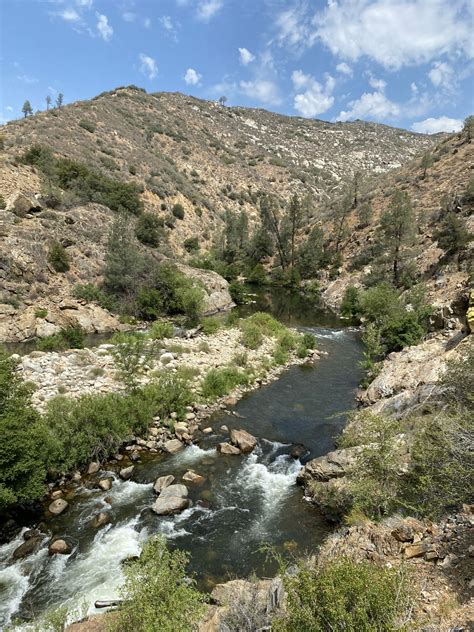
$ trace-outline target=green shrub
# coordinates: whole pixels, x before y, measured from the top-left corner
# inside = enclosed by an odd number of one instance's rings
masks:
[[[61,335],[60,333],[55,334],[43,337],[37,340],[36,345],[37,350],[46,352],[59,351],[66,350],[67,346],[65,339]]]
[[[159,415],[163,418],[167,417],[173,412],[177,413],[177,419],[184,419],[187,411],[187,407],[193,403],[193,394],[190,388],[190,380],[189,371],[179,369],[176,373],[166,370],[158,377],[157,381],[151,383],[144,387],[142,397],[147,401],[147,405],[154,411],[154,415]]]
[[[347,318],[353,319],[357,317],[360,312],[360,304],[359,306],[360,293],[359,289],[353,286],[347,286],[340,308],[341,315]]]
[[[70,268],[69,256],[68,255],[65,248],[58,242],[53,242],[49,249],[48,254],[48,261],[52,266],[56,272],[61,273],[67,272]]]
[[[139,558],[126,564],[124,568],[125,581],[120,591],[124,601],[111,625],[110,632],[128,632],[132,630],[139,632],[150,632],[155,629],[164,632],[194,632],[205,611],[206,596],[198,591],[187,573],[189,558],[187,554],[178,550],[170,552],[163,537],[159,536],[150,539],[145,545]]]
[[[370,562],[355,562],[344,558],[340,558],[325,565],[312,568],[300,563],[297,572],[281,573],[288,599],[287,612],[272,621],[272,631],[279,632],[327,632],[331,630],[345,632],[399,632],[410,629],[407,622],[411,610],[413,599],[410,581],[404,568],[381,568]]]
[[[174,335],[174,327],[172,323],[167,321],[155,321],[152,326],[149,335],[150,338],[154,340],[161,340],[167,338],[172,338]]]
[[[248,363],[248,356],[247,352],[241,352],[234,354],[233,358],[232,356],[231,364],[240,367],[246,367]]]
[[[263,342],[263,335],[260,328],[256,324],[251,322],[243,321],[240,326],[242,331],[241,342],[244,346],[250,349],[254,350],[260,347]]]
[[[197,237],[187,238],[183,243],[183,246],[185,250],[189,253],[193,253],[198,252],[200,248],[199,241]]]
[[[137,389],[141,376],[145,374],[150,367],[150,363],[156,352],[155,346],[152,342],[148,341],[144,335],[136,333],[130,334],[121,333],[113,336],[112,341],[114,346],[110,351],[114,359],[120,378],[126,387],[128,391],[132,392]]]
[[[6,202],[3,195],[0,195],[0,210],[2,210],[6,208]]]
[[[153,213],[145,212],[138,217],[135,233],[138,240],[144,244],[153,247],[157,247],[165,239],[164,223],[162,219],[157,216]]]
[[[232,299],[235,304],[239,305],[245,303],[247,297],[244,286],[238,281],[232,281],[229,285],[228,289]]]
[[[273,352],[273,360],[276,365],[284,365],[288,362],[289,358],[289,356],[288,351],[287,351],[281,347],[282,346],[277,345]]]
[[[95,302],[102,308],[113,312],[117,310],[117,304],[115,298],[92,284],[77,284],[73,290],[73,296],[78,299],[84,300],[88,302]]]
[[[234,389],[238,386],[249,384],[249,376],[235,367],[227,367],[211,369],[207,374],[202,385],[202,393],[205,399],[212,401],[224,396]]]
[[[185,211],[183,206],[181,204],[177,203],[178,204],[174,204],[172,208],[172,212],[173,216],[177,219],[183,220],[185,215]]]
[[[209,317],[202,320],[202,331],[204,335],[211,335],[217,332],[222,326],[222,321],[214,317]]]
[[[69,348],[79,348],[79,349],[84,347],[85,331],[79,324],[69,326],[61,330],[60,334],[66,343]]]
[[[48,314],[48,310],[44,308],[38,308],[35,310],[35,314],[34,314],[36,318],[46,318],[46,317]]]
[[[90,133],[94,133],[96,130],[96,126],[95,122],[89,120],[83,119],[81,119],[78,124],[80,127],[84,129]]]

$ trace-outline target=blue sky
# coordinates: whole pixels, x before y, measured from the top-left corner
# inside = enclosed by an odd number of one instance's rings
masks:
[[[64,93],[65,103],[87,98],[121,85],[136,84],[150,91],[179,91],[209,100],[227,96],[229,105],[260,107],[287,114],[330,120],[372,120],[427,133],[458,130],[464,118],[473,112],[474,2],[467,0],[0,0],[1,24],[1,82],[0,123],[21,116],[21,106],[28,97],[34,109],[44,109],[46,94],[54,100],[58,92]]]

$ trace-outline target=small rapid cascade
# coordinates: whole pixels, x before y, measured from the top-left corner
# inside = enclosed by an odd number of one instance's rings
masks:
[[[199,446],[190,446],[173,455],[146,457],[136,465],[132,480],[122,481],[114,472],[104,471],[99,475],[113,478],[112,488],[106,492],[96,488],[78,487],[65,512],[47,523],[53,537],[65,538],[73,545],[70,555],[48,555],[49,537],[45,538],[38,550],[22,560],[12,561],[12,553],[24,540],[22,535],[0,548],[0,631],[14,619],[27,622],[63,604],[80,614],[83,603],[88,613],[93,613],[95,600],[115,598],[123,580],[122,563],[124,559],[138,555],[142,544],[155,533],[165,536],[170,546],[190,552],[190,572],[195,574],[200,587],[205,590],[220,582],[237,577],[246,577],[253,571],[262,576],[271,576],[275,569],[267,561],[261,545],[268,544],[280,551],[301,554],[314,549],[331,529],[314,507],[302,501],[302,492],[295,482],[302,463],[290,456],[292,445],[302,443],[308,450],[302,461],[329,452],[344,422],[344,413],[353,406],[353,395],[361,376],[358,365],[362,352],[357,332],[349,328],[342,329],[332,316],[316,314],[313,309],[292,298],[291,310],[285,318],[286,302],[278,303],[279,312],[274,314],[285,322],[316,335],[321,356],[314,365],[290,367],[278,380],[249,394],[239,401],[232,412],[218,411],[205,423],[213,428],[213,433],[203,436]],[[177,515],[158,516],[150,510],[157,497],[152,486],[158,477],[173,474],[176,483],[183,483],[182,477],[190,469],[205,478],[200,484],[186,483],[191,506]],[[224,426],[248,431],[258,438],[258,445],[251,454],[225,457],[216,450],[217,443],[228,440],[228,432],[220,428]],[[98,529],[91,520],[100,512],[108,512],[111,521]],[[263,308],[259,302],[254,309]]]

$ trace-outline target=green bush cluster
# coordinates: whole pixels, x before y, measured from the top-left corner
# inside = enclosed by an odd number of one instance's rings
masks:
[[[185,250],[189,253],[194,253],[198,252],[200,248],[199,241],[197,237],[190,237],[192,238],[188,238],[183,242],[183,246]]]
[[[215,317],[208,317],[203,319],[201,323],[202,329],[202,333],[205,335],[211,335],[215,334],[218,330],[222,328],[223,324],[223,321]]]
[[[62,329],[61,329],[59,333],[37,339],[36,348],[40,351],[58,351],[75,348],[79,349],[84,347],[85,331],[80,325],[71,325]]]
[[[94,302],[104,309],[112,312],[117,310],[117,303],[114,297],[108,294],[98,287],[92,284],[77,284],[73,290],[73,296],[78,299],[84,300],[88,302]]]
[[[173,205],[172,210],[172,215],[176,218],[182,220],[184,219],[185,213],[184,207],[179,203]]]
[[[143,207],[139,194],[139,190],[136,184],[124,182],[107,177],[99,171],[90,168],[84,164],[76,161],[64,158],[55,158],[49,148],[41,145],[34,145],[21,156],[23,163],[35,166],[42,171],[51,183],[74,193],[80,202],[94,202],[102,204],[115,211],[124,211],[139,215]]]
[[[167,338],[172,338],[174,335],[174,327],[172,323],[168,321],[159,320],[153,323],[150,330],[149,337],[154,340],[161,340]]]
[[[237,387],[249,384],[250,378],[248,374],[234,366],[211,369],[207,374],[202,384],[202,395],[206,400],[213,401],[224,396]]]
[[[147,212],[143,212],[138,218],[135,233],[138,240],[144,244],[153,247],[158,247],[165,238],[164,221],[153,213]]]
[[[48,261],[52,266],[56,272],[62,273],[67,272],[70,268],[70,259],[68,254],[66,250],[63,245],[59,242],[55,241],[51,245],[48,252]]]

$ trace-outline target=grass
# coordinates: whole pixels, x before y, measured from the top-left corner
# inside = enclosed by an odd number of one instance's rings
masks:
[[[211,369],[207,374],[202,384],[202,394],[205,399],[209,401],[213,401],[228,394],[232,390],[239,386],[248,385],[250,381],[249,373],[232,366],[227,367]]]

